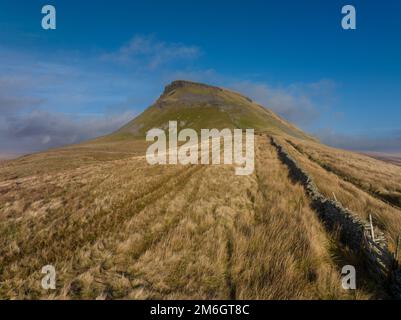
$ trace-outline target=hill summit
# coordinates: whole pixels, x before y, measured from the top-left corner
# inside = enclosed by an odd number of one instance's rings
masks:
[[[237,128],[241,129],[254,128],[256,132],[267,132],[273,134],[287,134],[296,137],[310,140],[312,138],[294,126],[264,107],[254,102],[249,98],[238,93],[230,90],[205,84],[181,80],[177,80],[166,86],[163,93],[155,103],[134,119],[113,134],[113,136],[124,135],[128,134],[137,137],[141,137],[145,136],[147,131],[153,128],[167,128],[169,121],[174,120],[178,122],[179,129],[186,128],[191,128],[198,131],[204,128],[215,128],[220,129],[227,128],[232,129]]]

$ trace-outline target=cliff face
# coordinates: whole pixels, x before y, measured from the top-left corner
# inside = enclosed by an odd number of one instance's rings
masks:
[[[174,91],[178,89],[180,89],[188,87],[195,87],[202,88],[210,90],[215,90],[222,91],[224,90],[218,87],[206,84],[183,80],[176,80],[166,86],[165,88],[162,96],[166,96],[170,94]]]

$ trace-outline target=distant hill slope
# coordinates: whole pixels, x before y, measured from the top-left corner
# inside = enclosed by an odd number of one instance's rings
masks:
[[[395,165],[401,166],[401,154],[391,154],[376,152],[362,152],[362,154],[364,154],[376,159],[381,160],[385,162],[391,163]]]
[[[238,93],[225,89],[203,84],[179,80],[181,81],[175,81],[168,85],[158,100],[141,114],[112,135],[105,138],[118,137],[137,136],[141,137],[145,136],[147,131],[153,128],[167,128],[169,120],[177,120],[180,128],[192,128],[198,131],[203,128],[239,128],[243,129],[250,128],[254,128],[258,132],[266,132],[274,134],[287,134],[299,138],[311,140],[314,139],[291,124],[282,119],[269,110],[255,103],[250,99]]]
[[[192,128],[198,130],[205,128],[215,128],[219,129],[228,128],[254,128],[256,132],[263,132],[278,135],[287,135],[309,141],[315,140],[269,110],[255,103],[250,99],[236,92],[204,84],[179,80],[167,85],[159,99],[141,114],[114,133],[77,144],[49,150],[44,152],[24,156],[0,167],[0,178],[21,177],[28,176],[33,173],[55,172],[101,162],[125,158],[145,153],[148,144],[145,140],[146,132],[153,128],[168,128],[168,121],[178,121],[179,129],[186,128]]]

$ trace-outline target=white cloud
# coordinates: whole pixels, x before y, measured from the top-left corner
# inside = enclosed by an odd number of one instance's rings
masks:
[[[318,119],[320,113],[319,108],[314,101],[317,95],[317,91],[322,90],[315,84],[295,84],[285,87],[274,87],[268,84],[246,81],[244,82],[233,83],[230,87],[244,94],[288,120],[302,126],[310,124]]]
[[[134,117],[134,112],[127,112],[119,114],[108,114],[100,116],[80,117],[76,114],[74,117],[66,115],[62,113],[56,113],[40,110],[34,110],[28,113],[17,114],[7,117],[5,123],[0,128],[0,149],[4,152],[13,152],[13,153],[38,151],[44,148],[55,147],[76,143],[110,133],[121,127]]]
[[[80,61],[59,61],[59,59],[48,61],[45,56],[16,52],[15,56],[8,51],[3,51],[0,46],[0,57],[4,63],[0,65],[0,153],[26,153],[78,142],[112,132],[132,119],[138,107],[146,106],[149,99],[146,89],[150,85],[142,78],[106,71],[100,68],[92,68],[83,57]]]
[[[158,40],[153,36],[140,36],[138,35],[133,37],[130,41],[115,52],[105,54],[100,58],[104,61],[110,61],[118,63],[139,66],[145,66],[150,69],[156,69],[156,68],[169,63],[184,60],[191,60],[200,56],[201,52],[199,47],[195,46],[190,46],[179,43],[166,42]]]

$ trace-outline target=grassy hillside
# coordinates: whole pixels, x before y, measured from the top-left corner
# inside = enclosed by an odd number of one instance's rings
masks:
[[[339,251],[332,236],[326,233],[311,208],[301,186],[292,184],[285,166],[281,164],[266,137],[257,139],[256,172],[250,176],[235,176],[233,165],[203,166],[149,166],[143,157],[138,156],[86,165],[79,168],[2,181],[0,185],[0,298],[98,298],[225,299],[319,299],[366,298],[374,296],[375,292],[362,286],[353,296],[340,288],[340,266],[337,255]],[[58,271],[57,290],[47,292],[40,288],[41,266],[51,263]]]
[[[390,243],[390,247],[395,251],[397,238],[401,233],[401,208],[397,204],[401,178],[401,172],[400,167],[367,157],[362,155],[296,139],[288,137],[280,140],[289,152],[314,178],[320,190],[329,198],[336,199],[366,220],[371,213],[374,224],[384,231]],[[391,199],[396,200],[394,204],[387,201],[390,194],[395,195]]]
[[[307,155],[311,159],[316,162],[329,171],[333,172],[375,196],[400,208],[401,208],[401,181],[399,178],[401,175],[401,167],[389,164],[355,153],[333,149],[320,144],[303,141],[299,141],[296,145],[299,151]]]
[[[307,139],[313,139],[300,130],[282,119],[267,109],[253,102],[248,98],[241,95],[235,92],[202,84],[185,81],[176,81],[165,88],[164,92],[157,102],[114,134],[113,137],[126,137],[126,133],[135,136],[145,136],[147,131],[153,128],[167,128],[169,120],[177,120],[180,128],[188,127],[199,131],[201,128],[240,128],[244,129],[249,128],[253,128],[259,132],[266,132],[278,134],[288,134],[297,137]]]
[[[372,282],[359,258],[339,242],[337,233],[328,233],[319,219],[302,187],[291,178],[287,167],[279,160],[276,149],[271,146],[269,136],[273,135],[313,178],[325,197],[334,197],[361,217],[372,214],[375,226],[385,232],[394,251],[397,236],[401,234],[401,211],[395,202],[390,203],[387,194],[398,195],[401,178],[400,168],[368,157],[323,146],[274,114],[236,93],[219,88],[179,81],[171,84],[157,102],[138,117],[113,134],[80,144],[52,150],[0,163],[0,298],[115,299],[361,299],[387,298],[386,292]],[[255,128],[258,133],[255,143],[255,171],[250,176],[235,176],[233,165],[183,165],[150,166],[145,160],[146,142],[143,137],[147,129],[165,126],[169,120],[181,121],[181,127],[204,128]],[[341,286],[341,267],[347,264],[356,265],[358,284],[357,291],[344,291]],[[41,289],[41,268],[48,264],[54,265],[57,272],[57,288],[53,292]]]

